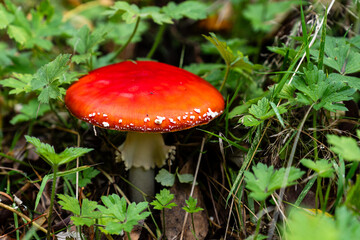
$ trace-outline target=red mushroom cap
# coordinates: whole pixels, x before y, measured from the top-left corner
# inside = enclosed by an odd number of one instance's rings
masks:
[[[150,61],[126,61],[97,69],[82,77],[66,91],[65,102],[70,112],[78,118],[97,126],[109,129],[143,132],[165,132],[182,130],[207,123],[222,113],[224,108],[224,100],[222,96],[211,84],[199,77],[187,71],[167,64]]]

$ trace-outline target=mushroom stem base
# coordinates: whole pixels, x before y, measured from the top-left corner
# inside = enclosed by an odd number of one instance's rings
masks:
[[[130,187],[129,192],[131,201],[138,202],[136,203],[141,202],[145,200],[144,197],[140,191],[138,191],[140,190],[149,196],[153,196],[154,194],[155,185],[154,178],[155,172],[154,174],[154,169],[145,170],[144,168],[140,167],[132,167],[129,171],[129,181],[136,187],[140,189],[133,188],[135,187]]]

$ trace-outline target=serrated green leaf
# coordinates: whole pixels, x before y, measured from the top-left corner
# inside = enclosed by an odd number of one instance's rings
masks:
[[[325,42],[325,53],[324,64],[334,69],[342,74],[349,74],[354,73],[360,71],[359,60],[360,62],[360,54],[352,49],[350,43],[346,42],[345,38],[339,38],[335,37],[327,36]],[[316,52],[313,53],[316,54]]]
[[[325,159],[320,159],[315,162],[309,159],[302,159],[300,162],[306,167],[313,170],[318,173],[319,176],[325,178],[333,178],[334,174],[334,170],[332,166],[332,163]]]
[[[91,33],[87,25],[84,25],[83,27],[78,30],[74,37],[69,40],[70,45],[72,45],[74,49],[74,51],[78,52],[82,57],[80,58],[83,58],[94,51],[94,47],[98,45],[100,43],[104,41],[107,34],[107,30],[104,26],[104,28],[97,28],[92,32]]]
[[[174,198],[174,194],[171,194],[169,190],[167,189],[163,189],[159,192],[161,193],[156,194],[155,199],[155,200],[150,203],[150,204],[154,206],[154,209],[161,210],[165,209],[166,208],[170,209],[178,204],[171,202]]]
[[[197,205],[197,199],[193,198],[194,197],[189,196],[189,199],[185,201],[187,205],[181,208],[183,209],[187,212],[190,213],[194,213],[204,210],[203,208],[195,206]]]
[[[253,173],[246,171],[244,173],[246,184],[247,189],[251,190],[250,196],[256,200],[261,201],[265,200],[269,196],[276,190],[281,188],[285,177],[286,171],[285,167],[278,170],[274,170],[273,166],[268,167],[262,163],[258,163],[257,165],[252,167]],[[296,168],[291,167],[285,183],[284,187],[289,186],[295,184],[295,181],[301,177],[305,173]]]
[[[59,165],[64,164],[76,158],[81,156],[86,153],[87,153],[93,150],[92,149],[86,148],[66,148],[62,153],[58,154],[55,153],[55,151],[54,147],[48,144],[44,143],[41,142],[38,138],[27,136],[25,136],[26,140],[35,146],[36,150],[37,153],[45,160],[51,165]]]
[[[40,91],[38,98],[41,103],[48,103],[51,99],[55,99],[62,96],[63,93],[60,88],[60,84],[63,82],[60,79],[66,78],[66,73],[69,67],[68,62],[69,64],[70,58],[70,54],[60,54],[54,60],[47,64],[41,67],[34,75],[31,81],[31,85],[32,89]]]
[[[58,155],[59,160],[58,164],[61,165],[69,162],[89,152],[93,150],[94,149],[89,148],[73,147],[69,147],[71,148],[66,148],[64,151],[59,154]]]
[[[61,194],[57,194],[58,198],[62,200],[58,201],[58,202],[62,207],[64,209],[70,211],[74,214],[76,215],[80,215],[81,214],[80,210],[80,206],[79,202],[76,198],[70,197],[72,196]]]
[[[207,5],[201,2],[193,1],[185,1],[178,4],[176,4],[173,2],[169,2],[166,6],[162,8],[162,11],[168,16],[173,19],[178,20],[184,17],[186,17],[194,20],[198,20],[205,19],[207,15]]]
[[[132,202],[128,207],[125,198],[121,198],[115,194],[109,196],[102,196],[101,198],[104,206],[99,205],[98,208],[103,215],[101,220],[104,225],[107,232],[111,234],[121,234],[122,231],[130,232],[133,228],[140,220],[143,220],[151,213],[143,211],[148,207],[148,202],[141,202],[137,204]]]
[[[161,169],[157,175],[156,174],[155,180],[163,186],[165,186],[170,187],[174,185],[175,179],[175,174],[172,174],[165,169]]]
[[[354,138],[342,136],[341,137],[334,135],[327,135],[328,142],[332,145],[331,150],[340,155],[346,160],[351,161],[360,161],[360,148]]]
[[[341,102],[347,100],[351,100],[354,93],[355,89],[350,88],[342,82],[338,81],[331,81],[326,76],[322,70],[318,70],[316,66],[310,64],[308,68],[304,68],[304,75],[294,77],[293,84],[299,92],[296,92],[297,97],[296,100],[301,103],[306,105],[310,105],[314,104],[314,109],[319,110],[320,108],[324,108],[330,111],[347,110]]]
[[[18,94],[23,92],[27,93],[31,91],[31,86],[30,84],[32,79],[32,75],[28,74],[20,74],[14,73],[14,78],[10,78],[2,80],[0,80],[0,84],[4,86],[5,87],[14,88],[8,93],[13,94]]]
[[[11,26],[8,26],[8,30],[7,31],[10,38],[14,39],[14,40],[22,45],[24,45],[31,37],[29,33],[23,28],[18,26],[13,25],[9,25]]]
[[[92,179],[97,176],[100,172],[92,167],[89,168],[79,173],[79,179],[78,183],[79,187],[84,187],[89,184],[90,184]],[[71,181],[69,182],[75,182],[76,180],[76,174],[74,173],[75,174],[68,175],[65,177]]]
[[[253,104],[249,109],[249,113],[253,115],[253,116],[257,118],[262,119],[263,116],[270,110],[270,106],[269,101],[266,97],[263,98],[256,103],[258,104]]]
[[[2,5],[0,5],[0,29],[4,29],[5,28],[14,20],[14,16],[6,10],[4,6]]]
[[[267,2],[254,3],[247,5],[247,7],[244,11],[244,17],[250,21],[255,31],[260,31],[267,32],[271,30],[273,26],[277,23],[274,19],[277,15],[284,13],[289,10],[292,6],[297,5],[301,2],[299,1],[287,1],[271,2],[265,1]]]
[[[360,90],[360,78],[351,76],[345,76],[337,73],[333,73],[329,75],[329,79],[334,82],[344,82],[348,84],[348,86],[357,90]]]

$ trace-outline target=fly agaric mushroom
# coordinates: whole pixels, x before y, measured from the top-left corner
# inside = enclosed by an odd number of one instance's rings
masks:
[[[150,61],[126,61],[103,67],[92,71],[87,75],[81,78],[67,90],[65,98],[66,106],[73,115],[82,120],[103,128],[128,132],[125,142],[119,148],[124,165],[129,171],[129,181],[149,195],[154,195],[154,168],[163,166],[167,158],[174,151],[174,147],[166,146],[160,133],[177,131],[191,128],[199,125],[206,124],[223,112],[224,106],[224,100],[222,96],[211,84],[199,77],[187,71],[167,64]],[[138,191],[132,189],[129,194],[131,199],[138,202],[144,199]]]

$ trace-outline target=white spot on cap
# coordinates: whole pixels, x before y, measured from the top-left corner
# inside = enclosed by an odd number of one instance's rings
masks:
[[[103,114],[103,117],[107,117],[108,115],[107,114]]]
[[[149,117],[145,117],[144,120],[144,122],[149,122],[150,120],[150,118]]]
[[[216,117],[218,114],[218,112],[213,112],[209,107],[208,110],[207,115],[211,117],[212,118]]]
[[[190,116],[190,119],[193,120],[195,119],[195,116]]]
[[[196,108],[193,110],[197,113],[200,113],[200,109]]]
[[[110,126],[108,122],[102,122],[103,127],[109,127]]]
[[[185,120],[188,116],[186,115],[182,117],[184,118],[183,119]]]
[[[122,119],[118,119],[120,120],[117,122],[122,123]]]
[[[130,126],[134,126],[134,124],[132,123],[130,123]]]
[[[157,124],[160,124],[158,125],[162,124],[163,120],[165,120],[165,117],[157,116],[157,117],[154,122]]]
[[[169,118],[169,121],[174,124],[177,123],[172,119],[174,118]]]
[[[178,116],[177,118],[180,122],[181,120],[181,116]]]

